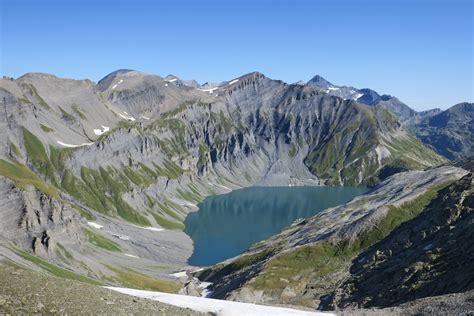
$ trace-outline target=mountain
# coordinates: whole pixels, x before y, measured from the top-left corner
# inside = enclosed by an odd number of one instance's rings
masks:
[[[442,166],[422,171],[412,171],[400,173],[389,178],[366,194],[358,197],[346,204],[325,210],[311,218],[298,221],[275,236],[256,244],[240,255],[197,273],[200,280],[211,283],[211,297],[255,303],[301,305],[318,309],[383,308],[430,296],[469,291],[474,285],[471,275],[472,245],[472,174],[466,170],[451,166]]]
[[[401,225],[383,240],[359,255],[353,262],[350,271],[350,276],[334,293],[332,303],[340,308],[383,307],[391,306],[421,298],[464,292],[474,290],[474,267],[471,263],[474,259],[474,190],[472,172],[440,191],[439,196],[430,203],[419,216]],[[474,165],[471,160],[471,172],[474,170]]]
[[[334,85],[319,75],[317,75],[307,82],[307,85],[319,88],[320,89],[331,95],[340,97],[344,99],[352,99],[364,104],[385,109],[389,111],[397,117],[402,122],[412,119],[417,116],[417,112],[399,100],[395,97],[388,95],[380,95],[375,91],[367,88],[359,89],[352,87]]]
[[[251,185],[364,185],[375,186],[401,171],[429,169],[447,161],[408,132],[395,116],[387,109],[337,97],[310,85],[290,85],[255,72],[214,85],[209,83],[195,88],[174,76],[162,77],[132,70],[118,70],[98,81],[63,79],[49,74],[31,73],[16,79],[5,78],[0,80],[0,181],[0,257],[22,266],[77,280],[89,279],[110,284],[172,292],[177,292],[183,284],[169,273],[185,266],[192,251],[192,240],[182,231],[184,218],[207,196]],[[433,171],[411,171],[413,175],[435,174],[441,179],[451,179],[437,168]],[[411,182],[425,186],[414,175]],[[446,169],[449,174],[460,172]]]
[[[460,103],[446,110],[427,117],[414,125],[415,133],[420,140],[427,144],[431,145],[438,153],[451,160],[455,159],[468,157],[474,154],[474,103]]]

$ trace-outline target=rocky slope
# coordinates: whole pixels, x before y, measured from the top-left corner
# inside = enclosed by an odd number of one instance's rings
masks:
[[[0,262],[0,313],[12,315],[25,314],[58,315],[99,315],[112,314],[116,315],[145,314],[154,314],[174,316],[179,315],[206,315],[198,312],[161,303],[155,301],[132,297],[103,288],[52,276],[37,272],[27,270],[17,267],[5,262]]]
[[[461,103],[430,117],[424,119],[414,126],[415,133],[423,142],[432,146],[440,154],[451,160],[455,159],[468,157],[474,154],[474,103]]]
[[[382,240],[401,224],[417,216],[431,200],[438,196],[442,199],[444,192],[439,189],[466,175],[467,171],[454,167],[445,166],[424,171],[405,172],[390,177],[370,192],[336,208],[325,210],[312,218],[298,222],[268,240],[258,243],[241,255],[210,268],[197,274],[201,280],[212,283],[212,297],[243,301],[273,304],[293,304],[310,306],[316,308],[322,303],[326,302],[335,288],[350,275],[351,263],[360,253],[372,246],[375,252],[378,247],[373,245]]]
[[[375,185],[392,174],[406,169],[423,169],[446,161],[408,133],[389,111],[332,95],[309,85],[290,85],[255,72],[217,85],[197,86],[173,76],[163,78],[129,70],[120,70],[110,74],[96,84],[88,80],[61,79],[47,74],[27,74],[15,80],[7,78],[0,80],[0,130],[3,135],[0,139],[0,207],[1,255],[31,266],[38,266],[50,272],[75,278],[71,271],[106,283],[140,287],[144,276],[152,277],[145,287],[174,292],[181,286],[168,273],[184,266],[192,251],[192,242],[182,231],[184,217],[206,196],[249,185],[328,184]]]
[[[339,308],[384,307],[393,306],[420,298],[470,291],[474,289],[473,245],[474,231],[474,190],[472,174],[468,174],[439,192],[439,196],[430,203],[420,215],[396,228],[390,235],[361,254],[354,260],[350,269],[351,276],[335,291],[331,303]],[[471,171],[474,171],[474,165],[471,160]]]

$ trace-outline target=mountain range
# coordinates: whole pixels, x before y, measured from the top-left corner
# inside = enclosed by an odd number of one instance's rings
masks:
[[[334,259],[336,269],[330,272],[335,283],[361,267],[349,267],[348,262],[381,241],[381,249],[392,249],[391,241],[383,239],[398,226],[384,221],[393,208],[404,211],[403,221],[412,220],[415,214],[408,206],[424,196],[423,206],[436,213],[435,206],[427,206],[437,193],[467,176],[469,167],[451,164],[448,160],[469,157],[473,150],[473,103],[462,103],[444,111],[416,112],[395,97],[379,94],[373,90],[334,85],[318,75],[306,83],[288,84],[255,72],[220,83],[199,84],[196,80],[184,80],[172,75],[162,77],[131,70],[117,70],[99,81],[63,79],[49,74],[30,73],[16,79],[5,77],[0,80],[0,132],[0,258],[33,270],[45,270],[55,275],[96,284],[109,284],[173,292],[177,292],[183,285],[169,274],[183,268],[192,252],[192,240],[182,232],[184,218],[207,196],[253,185],[364,185],[373,188],[372,192],[334,210],[327,210],[318,217],[298,223],[239,257],[201,272],[198,279],[212,281],[214,297],[268,303],[288,303],[327,308],[336,306],[387,307],[393,302],[360,303],[361,292],[354,291],[350,297],[340,296],[332,283],[323,288],[313,285],[329,276],[298,271],[287,278],[300,277],[296,286],[282,286],[281,281],[264,277],[272,266],[281,269],[283,252],[292,261],[295,257],[294,248],[304,252],[301,256],[311,256],[313,247]],[[333,254],[333,245],[345,245],[343,259]],[[382,235],[370,236],[378,225],[388,228]],[[379,270],[372,260],[366,268],[368,274]],[[354,277],[344,286],[352,287],[361,280]],[[363,236],[364,246],[352,247]]]

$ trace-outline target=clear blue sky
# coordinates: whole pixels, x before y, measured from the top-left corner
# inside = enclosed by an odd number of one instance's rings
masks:
[[[201,82],[226,80],[257,69],[270,77],[291,83],[300,80],[308,80],[317,73],[336,84],[372,88],[380,92],[394,95],[418,110],[439,107],[445,108],[461,101],[473,101],[473,0],[345,0],[310,1],[298,0],[276,1],[255,0],[215,1],[191,1],[55,0],[0,0],[1,4],[1,74],[17,77],[27,72],[47,72],[62,77],[97,80],[116,69],[129,68],[163,76],[171,73],[185,79],[194,78]]]

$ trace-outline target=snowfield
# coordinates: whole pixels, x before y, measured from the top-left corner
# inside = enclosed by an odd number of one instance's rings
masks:
[[[90,146],[94,144],[93,142],[89,143],[84,143],[77,145],[70,144],[59,141],[57,141],[57,143],[65,147],[74,148],[85,146]]]
[[[216,88],[204,89],[197,89],[204,92],[209,92],[211,94],[216,90],[220,88],[218,87],[214,87]]]
[[[105,126],[103,126],[102,124],[101,129],[94,129],[94,133],[97,135],[101,135],[104,134],[104,133],[109,131],[110,129],[109,127]]]
[[[102,229],[104,226],[94,222],[87,222],[89,226],[90,226],[97,229]]]
[[[261,305],[229,301],[182,295],[157,292],[115,287],[105,287],[107,288],[122,293],[134,296],[158,301],[164,303],[184,308],[188,308],[197,311],[207,313],[213,313],[220,316],[239,316],[243,315],[248,316],[289,316],[293,315],[298,316],[309,315],[335,315],[327,313],[305,311],[288,308]]]

